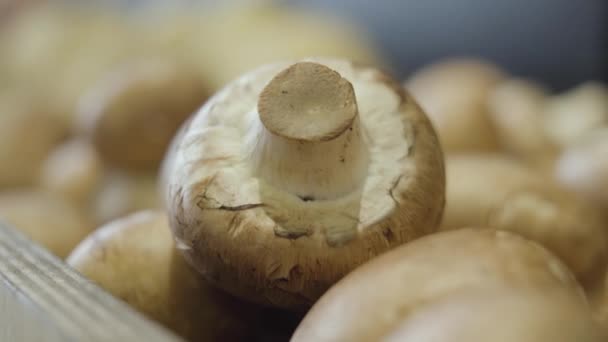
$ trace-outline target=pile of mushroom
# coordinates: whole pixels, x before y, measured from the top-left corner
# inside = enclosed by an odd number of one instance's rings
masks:
[[[510,341],[600,342],[608,340],[608,135],[608,88],[593,80],[557,94],[538,82],[515,76],[487,61],[459,57],[435,62],[411,74],[402,84],[384,72],[380,55],[350,27],[268,5],[211,11],[207,14],[175,12],[168,17],[142,14],[148,21],[139,21],[111,12],[92,13],[42,7],[12,19],[0,33],[0,71],[6,76],[0,84],[0,218],[28,235],[105,290],[189,341],[235,340],[463,342]]]

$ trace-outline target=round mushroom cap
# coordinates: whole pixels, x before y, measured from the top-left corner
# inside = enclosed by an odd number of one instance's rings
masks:
[[[485,289],[508,288],[521,290],[566,292],[584,303],[584,295],[574,277],[561,261],[538,244],[509,232],[480,229],[464,229],[438,233],[423,237],[389,252],[370,261],[349,274],[324,294],[308,313],[294,334],[292,341],[377,341],[406,321],[417,311],[438,300],[455,296],[462,291],[477,292]]]
[[[185,261],[176,249],[168,225],[167,217],[164,213],[153,211],[142,211],[114,221],[98,229],[81,243],[72,253],[67,260],[68,264],[96,283],[111,294],[124,301],[139,311],[192,341],[237,341],[251,336],[253,330],[254,310],[245,303],[241,303],[208,285]]]
[[[583,196],[601,207],[608,209],[608,127],[604,129],[599,130],[566,149],[560,157],[556,164],[555,177],[561,185]]]
[[[86,207],[89,203],[100,186],[104,174],[103,164],[94,148],[88,141],[79,139],[73,139],[58,146],[50,152],[43,164],[40,179],[40,186],[47,191],[60,195],[77,205]]]
[[[89,234],[93,228],[88,218],[70,203],[60,196],[54,195],[37,190],[15,190],[0,192],[0,219],[7,222],[33,240],[41,245],[60,258],[65,258],[79,242]]]
[[[58,120],[44,109],[26,99],[25,94],[18,94],[8,91],[0,95],[0,188],[15,187],[35,184],[44,160],[49,151],[65,137],[66,127]]]
[[[444,176],[442,152],[430,122],[416,103],[397,83],[373,68],[355,65],[347,61],[327,59],[311,59],[297,63],[279,63],[262,67],[231,83],[209,101],[193,119],[177,146],[168,171],[167,203],[172,229],[187,259],[210,281],[233,294],[264,304],[293,309],[306,309],[331,285],[361,263],[396,246],[436,230],[440,220],[444,201]],[[322,74],[320,82],[344,78],[346,83],[330,81],[330,85],[351,87],[356,100],[355,117],[345,116],[351,125],[319,139],[311,134],[295,137],[281,125],[273,126],[281,134],[269,133],[256,109],[261,92],[270,106],[300,106],[315,120],[323,120],[323,115],[344,115],[340,106],[333,112],[307,93],[312,92],[304,83],[316,87],[316,79],[306,73]],[[291,90],[310,100],[306,103],[296,102]],[[273,120],[284,118],[274,107]],[[315,188],[316,194],[299,193]],[[268,158],[260,162],[257,152]],[[354,160],[358,163],[351,168],[345,167]],[[273,93],[279,85],[285,89]],[[352,102],[344,102],[351,111]],[[260,102],[259,110],[267,110]],[[335,127],[343,127],[340,119]],[[324,121],[318,126],[326,129]]]
[[[605,341],[608,336],[593,320],[589,308],[581,300],[568,294],[554,291],[514,291],[510,289],[483,290],[465,291],[433,302],[415,312],[405,320],[392,332],[385,337],[382,341],[435,342],[540,342],[544,341],[559,342],[596,342]]]
[[[605,269],[605,260],[608,255],[608,233],[601,212],[570,193],[564,191],[532,170],[513,160],[501,156],[477,155],[475,156],[451,156],[447,161],[447,201],[442,230],[449,230],[472,226],[481,226],[514,232],[543,245],[562,259],[586,287],[593,286]]]
[[[503,72],[493,65],[485,61],[466,58],[453,58],[433,63],[415,72],[407,81],[405,86],[418,101],[430,118],[438,133],[442,146],[447,153],[468,152],[487,152],[497,150],[498,144],[495,130],[488,116],[487,99],[494,86],[503,79]]]
[[[157,170],[171,140],[181,124],[203,104],[209,94],[203,80],[187,66],[162,60],[146,60],[124,66],[115,71],[99,82],[83,100],[78,122],[79,130],[90,136],[98,152],[104,161],[111,165],[127,169],[144,170]]]

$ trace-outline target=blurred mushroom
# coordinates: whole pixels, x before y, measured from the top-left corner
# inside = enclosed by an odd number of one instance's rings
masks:
[[[553,96],[548,100],[544,123],[547,135],[551,137],[555,143],[565,148],[575,143],[580,139],[584,137],[591,131],[602,126],[608,126],[608,88],[604,85],[598,82],[593,82],[589,81],[578,86],[564,93]]]
[[[589,134],[578,142],[567,148],[560,157],[556,165],[555,176],[558,182],[563,186],[579,194],[589,200],[591,203],[608,210],[608,127],[605,128]]]
[[[167,216],[163,213],[151,211],[142,211],[117,220],[99,228],[79,245],[67,259],[68,264],[109,292],[127,303],[150,318],[162,324],[191,341],[239,341],[253,337],[258,311],[254,307],[230,297],[207,284],[185,261],[176,249],[168,225]]]
[[[446,209],[442,229],[446,230],[474,226],[481,226],[514,232],[543,245],[562,259],[586,288],[593,287],[604,272],[608,255],[608,230],[600,212],[545,179],[539,174],[517,162],[500,156],[453,156],[448,158],[446,166],[447,174]]]
[[[61,258],[66,257],[79,242],[90,233],[93,227],[89,219],[70,203],[58,196],[36,190],[17,190],[0,192],[0,220],[4,220],[28,236],[34,241],[45,247],[51,252]]]
[[[147,60],[125,66],[109,75],[92,90],[83,101],[82,110],[79,117],[79,130],[90,136],[101,158],[108,164],[127,169],[156,171],[172,138],[182,123],[202,105],[208,96],[208,91],[203,81],[184,65],[164,60]]]
[[[554,160],[557,156],[558,148],[546,133],[544,125],[545,104],[549,95],[546,90],[539,85],[531,81],[522,79],[510,79],[498,84],[489,95],[488,103],[490,118],[495,128],[502,148],[509,153],[531,165],[535,166],[544,171],[552,169]]]
[[[7,91],[0,94],[0,188],[15,187],[35,184],[45,157],[66,135],[67,128],[49,113],[47,108],[31,103],[27,95],[19,92]]]
[[[443,148],[448,154],[458,152],[485,152],[498,150],[498,143],[495,130],[488,116],[487,99],[491,91],[504,77],[503,72],[493,65],[484,61],[468,58],[453,58],[436,62],[425,67],[412,74],[406,82],[405,86],[428,114],[434,126],[437,130]]]

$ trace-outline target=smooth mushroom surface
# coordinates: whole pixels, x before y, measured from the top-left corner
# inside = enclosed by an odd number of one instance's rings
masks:
[[[463,290],[474,292],[490,289],[508,288],[518,290],[563,292],[583,303],[585,298],[580,287],[566,266],[556,257],[538,244],[510,232],[482,229],[464,229],[455,231],[438,233],[420,238],[375,258],[350,273],[323,295],[308,313],[292,337],[292,341],[377,341],[393,331],[417,312],[436,301],[455,296]],[[442,329],[437,325],[434,329]]]
[[[604,209],[608,209],[608,127],[602,130],[599,130],[566,149],[556,162],[555,177],[561,185],[581,195]]]
[[[593,320],[589,307],[578,298],[566,293],[554,291],[515,291],[511,289],[469,290],[438,300],[416,311],[397,328],[382,340],[389,342],[397,341],[418,342],[532,342],[602,342],[608,339],[606,332]]]
[[[157,170],[171,140],[182,123],[202,105],[208,96],[208,91],[203,80],[187,66],[163,60],[146,60],[127,64],[111,73],[92,89],[83,100],[77,128],[86,135],[92,137],[93,143],[104,162],[117,167],[136,170]]]
[[[553,162],[557,156],[558,148],[546,133],[544,123],[545,107],[548,95],[548,91],[540,85],[529,80],[513,78],[500,83],[490,92],[488,100],[489,116],[496,130],[501,147],[507,152],[535,166],[542,168],[551,168]]]
[[[438,133],[443,149],[447,154],[465,152],[487,152],[497,150],[499,146],[495,130],[488,116],[487,99],[494,86],[504,78],[503,72],[493,65],[485,61],[467,58],[453,58],[433,63],[417,71],[406,81],[405,86],[418,101],[430,118]]]
[[[608,127],[608,87],[601,83],[593,81],[589,81],[563,93],[557,94],[549,98],[546,107],[547,109],[544,118],[544,124],[547,135],[557,144],[563,147],[566,147],[576,143],[579,139],[584,138],[588,133],[601,126]]]
[[[44,160],[49,151],[65,137],[66,127],[52,115],[47,112],[47,108],[40,107],[31,103],[25,94],[18,94],[12,91],[0,92],[0,188],[12,188],[31,185],[35,184]]]
[[[168,225],[167,217],[163,212],[143,211],[119,219],[99,228],[78,246],[67,259],[68,264],[107,291],[130,305],[150,318],[157,321],[191,341],[239,341],[253,336],[256,310],[247,304],[238,301],[208,285],[197,272],[190,267],[176,249]]]
[[[453,156],[447,159],[447,202],[442,231],[472,226],[480,226],[514,232],[543,245],[562,259],[570,268],[585,287],[593,286],[604,272],[606,259],[608,255],[608,233],[601,212],[575,196],[558,188],[555,184],[547,181],[537,173],[517,162],[500,156]]]
[[[416,103],[395,81],[373,68],[355,65],[348,61],[327,59],[311,59],[294,63],[279,63],[262,67],[231,83],[208,102],[193,119],[178,145],[168,174],[167,203],[173,232],[188,260],[208,279],[218,286],[238,296],[261,303],[293,309],[304,309],[312,304],[326,289],[359,264],[391,248],[436,230],[440,220],[444,201],[444,173],[442,152],[430,122]]]
[[[49,154],[43,164],[39,182],[41,187],[48,191],[62,196],[73,203],[83,208],[87,208],[94,194],[98,191],[104,175],[104,169],[103,164],[93,146],[87,141],[83,139],[72,139],[54,148]]]
[[[13,227],[22,232],[34,241],[38,243],[60,258],[65,258],[77,244],[89,234],[93,228],[89,218],[69,202],[60,196],[37,190],[14,190],[0,192],[0,220],[7,222]]]

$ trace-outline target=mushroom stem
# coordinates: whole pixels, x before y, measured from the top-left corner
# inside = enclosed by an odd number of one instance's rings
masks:
[[[258,109],[252,136],[250,138],[250,159],[253,171],[259,178],[276,187],[296,195],[305,201],[331,199],[350,193],[361,186],[365,177],[369,158],[366,145],[362,138],[355,95],[351,83],[336,72],[320,64],[309,62],[302,62],[293,65],[276,75],[262,91],[258,100]]]

